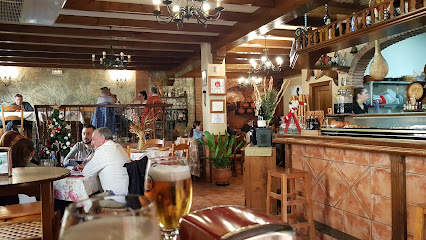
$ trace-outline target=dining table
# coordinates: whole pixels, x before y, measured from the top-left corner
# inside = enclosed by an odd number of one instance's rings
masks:
[[[24,120],[31,121],[36,121],[35,114],[33,111],[25,111],[23,114],[23,116]],[[16,111],[14,112],[5,112],[3,113],[5,117],[15,116],[17,117],[21,117],[21,113],[20,111]],[[2,114],[0,114],[0,122],[2,119]]]
[[[155,158],[162,157],[166,157],[171,155],[171,148],[169,147],[150,147],[145,150],[141,150],[133,149],[130,150],[130,157],[131,161],[134,161],[139,160],[146,156],[149,158]]]
[[[102,190],[101,184],[98,175],[88,177],[83,175],[80,171],[75,171],[71,170],[70,176],[53,182],[54,193],[54,197],[59,200],[76,202],[80,200],[89,198],[93,194]]]
[[[41,219],[43,240],[53,240],[53,227],[54,205],[53,185],[53,181],[65,178],[70,175],[70,170],[64,168],[46,167],[25,167],[23,168],[12,168],[12,177],[4,176],[0,176],[0,196],[6,196],[10,195],[32,193],[34,188],[39,188],[40,192],[42,208]]]

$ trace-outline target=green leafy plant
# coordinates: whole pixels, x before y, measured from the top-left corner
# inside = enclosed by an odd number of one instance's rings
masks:
[[[273,115],[277,105],[277,101],[276,103],[275,101],[277,97],[278,93],[279,92],[274,89],[270,89],[262,96],[261,101],[262,107],[265,114],[265,120],[269,120],[273,118]]]
[[[236,140],[235,136],[233,136],[229,139],[226,133],[223,137],[220,132],[217,141],[215,141],[215,136],[209,132],[205,130],[204,135],[206,140],[204,141],[201,139],[197,139],[198,142],[205,145],[209,148],[209,157],[203,157],[206,159],[210,159],[215,167],[218,169],[225,169],[230,168],[231,162],[230,156],[234,153],[235,149],[238,149],[244,143],[242,142],[238,143],[238,144],[234,149],[234,145]]]

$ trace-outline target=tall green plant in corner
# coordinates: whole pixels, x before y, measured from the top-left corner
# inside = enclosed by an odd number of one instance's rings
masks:
[[[205,130],[204,135],[206,140],[204,141],[201,139],[197,139],[198,142],[205,145],[209,148],[209,156],[204,158],[211,160],[214,166],[218,169],[225,169],[230,168],[231,164],[231,159],[229,158],[235,149],[238,149],[244,142],[240,142],[234,149],[234,145],[236,140],[235,136],[233,136],[229,139],[227,136],[226,131],[224,137],[219,132],[217,143],[215,140],[215,136],[209,132]]]

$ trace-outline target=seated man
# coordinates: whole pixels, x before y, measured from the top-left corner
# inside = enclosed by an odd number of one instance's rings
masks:
[[[253,125],[253,121],[249,119],[248,121],[247,119],[247,124],[246,122],[242,128],[241,127],[241,132],[242,132],[246,133],[250,131],[250,130]]]
[[[70,159],[76,159],[78,155],[80,159],[85,159],[85,161],[90,160],[89,156],[95,152],[95,150],[91,144],[92,139],[92,135],[94,131],[96,128],[92,125],[85,125],[82,131],[82,141],[75,144],[67,155],[64,160],[64,166],[68,166]]]
[[[15,97],[14,103],[10,105],[15,106],[20,106],[22,105],[25,111],[34,111],[34,109],[28,102],[24,102],[23,100],[23,96],[20,94],[16,94]],[[19,120],[16,120],[12,121],[8,121],[6,124],[6,131],[8,131],[12,129],[13,125],[20,125],[20,121]],[[27,129],[32,130],[32,122],[25,120],[24,121],[24,129]]]
[[[96,148],[93,158],[86,164],[79,165],[79,169],[83,168],[82,172],[84,176],[91,176],[98,175],[101,183],[102,188],[104,191],[111,190],[115,195],[120,194],[127,194],[128,192],[129,178],[127,170],[124,166],[124,164],[131,161],[122,146],[112,141],[113,136],[111,132],[108,128],[99,128],[94,131],[92,138],[92,145]]]

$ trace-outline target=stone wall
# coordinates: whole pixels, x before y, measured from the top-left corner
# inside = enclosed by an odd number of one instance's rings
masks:
[[[121,89],[110,77],[108,70],[74,69],[63,69],[62,75],[52,75],[52,68],[34,68],[18,67],[18,78],[12,79],[12,83],[9,86],[0,88],[0,101],[4,104],[9,104],[13,102],[15,94],[19,93],[24,96],[24,101],[29,101],[32,105],[57,104],[95,104],[100,93],[100,88],[105,86],[111,88],[111,92],[117,95],[122,104],[129,103],[134,98],[135,88],[135,82],[134,71],[132,79],[126,82]]]

